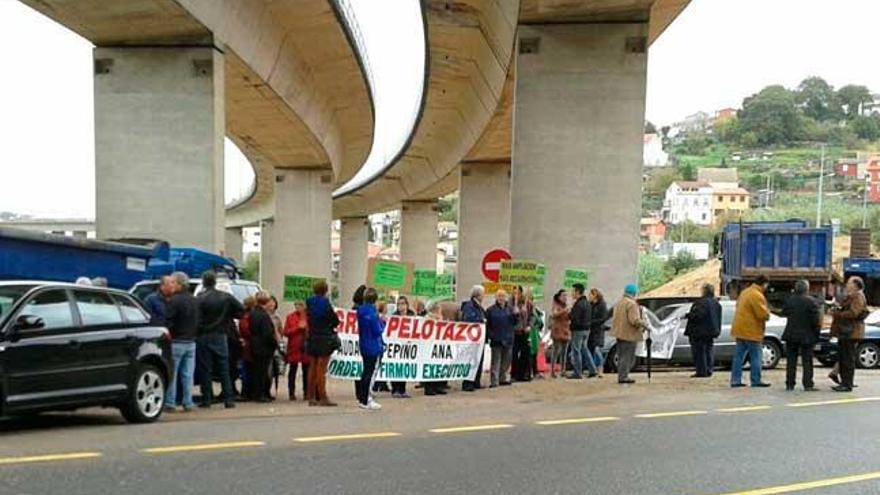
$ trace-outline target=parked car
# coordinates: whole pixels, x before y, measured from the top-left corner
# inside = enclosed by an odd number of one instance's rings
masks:
[[[161,416],[165,390],[171,366],[171,338],[167,329],[151,325],[149,315],[131,295],[121,290],[48,282],[0,281],[0,417],[49,410],[67,410],[95,406],[117,407],[128,422],[142,423],[155,421]]]
[[[256,282],[238,279],[230,279],[223,277],[218,277],[217,285],[217,289],[231,294],[242,303],[246,297],[256,294],[262,289]],[[129,291],[133,295],[142,301],[150,294],[156,291],[160,283],[160,280],[149,280],[136,283]],[[190,292],[197,296],[204,290],[200,278],[194,278],[189,280],[189,288]]]
[[[684,333],[687,320],[682,317],[690,311],[691,303],[676,305],[666,318],[661,320],[649,309],[643,308],[645,316],[655,328],[678,323],[677,336],[671,359],[666,360],[653,360],[675,365],[693,365],[689,342]],[[730,334],[736,303],[730,300],[721,300],[722,314],[722,328],[720,337],[715,340],[714,347],[716,366],[730,366],[733,360],[735,349],[735,340]],[[786,319],[771,314],[770,319],[767,323],[763,346],[762,367],[766,369],[772,369],[777,366],[782,356],[783,347],[781,337],[785,327]],[[610,371],[615,371],[617,362],[616,349],[616,340],[608,334],[605,340],[606,368]],[[606,324],[606,328],[610,329],[610,319]]]
[[[865,337],[859,344],[856,350],[856,363],[859,368],[870,369],[880,367],[880,326],[868,324],[865,325]],[[823,330],[820,334],[820,338],[814,349],[814,357],[823,365],[831,367],[837,362],[838,356],[838,345],[836,337],[832,338],[830,334],[830,330]]]

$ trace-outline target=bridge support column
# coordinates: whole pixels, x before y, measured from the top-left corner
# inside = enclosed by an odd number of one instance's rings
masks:
[[[339,305],[343,307],[349,307],[354,293],[359,285],[366,283],[368,250],[368,237],[369,221],[367,217],[341,218],[340,247],[339,285]]]
[[[332,173],[328,170],[276,170],[275,195],[275,214],[271,220],[263,222],[261,230],[260,282],[263,288],[271,292],[277,297],[285,312],[292,308],[292,303],[283,303],[284,275],[305,275],[327,279],[329,284],[331,272]]]
[[[415,269],[435,270],[437,264],[438,224],[437,201],[406,201],[402,203],[401,211],[400,256],[402,261],[413,263]]]
[[[232,258],[241,265],[244,263],[243,252],[243,233],[242,228],[239,227],[225,228],[225,246],[224,250],[225,256]]]
[[[484,281],[481,269],[482,259],[485,253],[492,249],[509,247],[510,225],[510,163],[462,163],[459,171],[458,253],[456,283],[456,295],[459,300],[469,297],[471,287]]]
[[[601,288],[613,299],[622,291],[625,284],[636,281],[641,195],[646,77],[646,24],[521,25],[519,32],[511,188],[511,221],[510,236],[512,255],[516,258],[537,260],[548,265],[545,292],[548,296],[562,286],[564,268],[582,266],[589,270],[590,284]]]
[[[223,219],[224,209],[223,158],[225,126],[224,91],[224,61],[222,53],[213,48],[202,47],[108,48],[94,48],[95,151],[96,165],[96,229],[98,238],[141,237],[167,240],[174,246],[196,247],[218,253],[224,245]]]

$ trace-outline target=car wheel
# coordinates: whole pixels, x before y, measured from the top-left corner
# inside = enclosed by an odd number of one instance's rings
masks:
[[[162,374],[156,366],[142,364],[136,370],[135,377],[129,389],[129,395],[125,402],[120,409],[124,418],[131,423],[147,423],[155,421],[161,416],[164,400],[166,385]]]
[[[604,372],[609,373],[618,373],[619,358],[615,344],[609,351],[606,358],[605,363],[605,368]]]
[[[870,342],[860,344],[857,350],[857,363],[861,368],[870,369],[877,367],[878,363],[880,363],[880,348],[877,344]]]
[[[775,369],[777,366],[781,358],[781,348],[775,341],[769,340],[764,340],[762,346],[762,369]]]

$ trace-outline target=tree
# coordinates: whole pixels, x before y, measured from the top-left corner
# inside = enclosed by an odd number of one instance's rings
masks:
[[[855,116],[851,122],[851,130],[860,138],[870,141],[874,141],[880,138],[880,122],[878,122],[878,118],[874,116]]]
[[[651,254],[640,255],[638,259],[638,284],[643,292],[648,292],[666,283],[671,279],[669,271],[661,257]]]
[[[837,92],[837,100],[843,108],[848,119],[852,119],[860,115],[860,110],[864,104],[873,102],[873,97],[870,90],[866,86],[860,85],[851,85],[842,86]]]
[[[661,130],[661,134],[664,139],[668,137],[669,133],[671,130],[671,126],[667,125],[662,127],[661,126],[660,132]]]
[[[672,271],[674,275],[678,275],[692,269],[698,265],[698,262],[694,254],[687,250],[683,250],[668,259],[666,265],[670,271]]]
[[[678,167],[679,169],[679,173],[683,180],[690,181],[695,180],[697,175],[696,171],[696,167],[691,163],[685,163]]]
[[[813,76],[803,80],[798,87],[797,94],[797,101],[803,108],[804,114],[819,121],[831,120],[836,119],[842,116],[842,110],[833,87],[822,78]]]
[[[243,278],[247,280],[252,280],[254,281],[259,280],[260,274],[260,254],[252,252],[247,254],[242,271],[243,269]]]
[[[766,145],[783,144],[796,140],[800,135],[802,118],[796,105],[794,93],[779,85],[766,87],[756,94],[744,99],[742,109],[738,115],[739,125],[741,133],[741,144],[745,147],[751,147],[757,144]]]
[[[653,134],[657,133],[657,129],[655,125],[649,121],[646,120],[645,123],[644,133],[649,134]]]

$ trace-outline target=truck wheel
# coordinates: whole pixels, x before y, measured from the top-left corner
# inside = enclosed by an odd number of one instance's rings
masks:
[[[880,348],[876,343],[870,342],[866,342],[859,345],[857,349],[857,363],[860,368],[869,369],[877,367],[880,362]]]
[[[164,401],[166,386],[162,373],[155,366],[144,364],[139,364],[128,392],[129,396],[120,408],[122,415],[130,423],[148,423],[156,421],[161,415]]]
[[[764,340],[762,346],[762,369],[775,369],[777,366],[781,358],[781,348],[779,344],[772,340]]]

